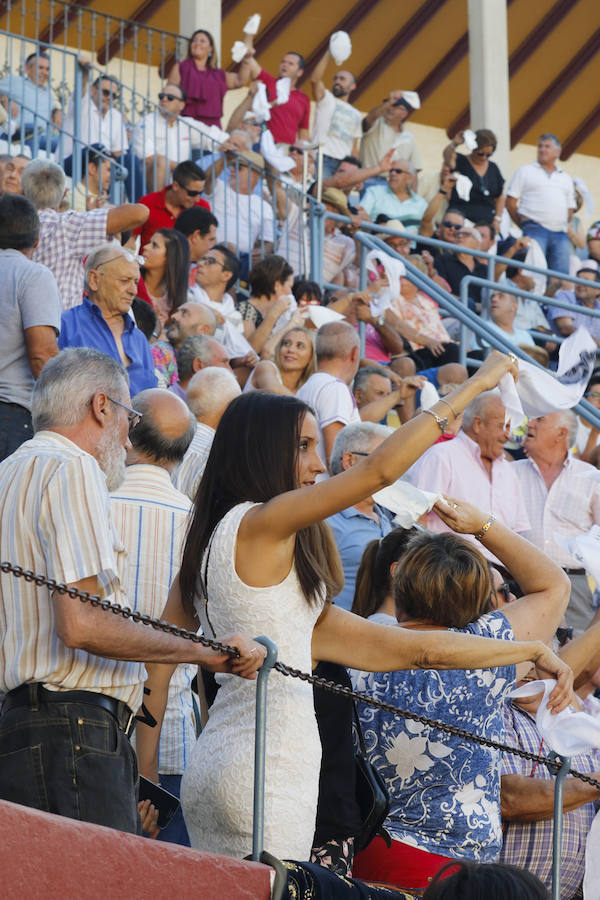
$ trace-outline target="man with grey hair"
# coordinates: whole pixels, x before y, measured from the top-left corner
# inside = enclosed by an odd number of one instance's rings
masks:
[[[190,381],[194,374],[207,367],[219,367],[231,371],[228,354],[224,347],[215,339],[205,334],[194,334],[185,339],[177,351],[176,355],[179,377],[179,390],[175,392],[184,399],[186,399],[184,395]]]
[[[393,527],[390,514],[376,503],[372,497],[367,497],[363,501],[328,518],[327,522],[332,528],[344,571],[344,588],[335,599],[335,603],[345,609],[350,610],[353,602],[357,571],[360,565],[365,548],[373,540],[379,540],[387,535]],[[340,430],[334,442],[330,465],[331,474],[336,475],[364,461],[393,431],[385,426],[369,422],[363,422],[346,426]]]
[[[127,204],[110,208],[104,207],[83,212],[74,210],[59,212],[66,188],[65,174],[60,166],[50,160],[36,159],[25,167],[21,181],[23,194],[37,208],[40,219],[40,237],[33,256],[34,260],[47,266],[54,274],[61,293],[63,309],[66,310],[81,303],[84,287],[83,257],[90,249],[115,234],[132,229],[144,223],[148,216],[148,208],[141,204]]]
[[[512,464],[527,508],[531,525],[524,535],[564,569],[571,582],[571,596],[566,614],[567,624],[580,634],[590,624],[595,612],[592,603],[592,596],[585,571],[577,560],[564,547],[563,540],[587,533],[593,525],[600,525],[600,485],[595,478],[595,469],[590,465],[572,456],[569,452],[575,441],[578,419],[573,411],[565,410],[533,419],[528,422],[524,448],[528,458]]]
[[[359,339],[356,330],[347,322],[339,321],[323,325],[317,332],[315,351],[317,363],[317,370],[297,392],[297,396],[315,411],[319,431],[318,454],[325,464],[329,463],[335,439],[339,431],[346,425],[360,422],[360,417],[354,397],[349,387],[357,372],[360,358]],[[328,477],[324,475],[317,480]]]
[[[465,408],[461,430],[452,441],[433,444],[407,474],[407,479],[420,489],[467,501],[490,514],[507,527],[519,534],[529,530],[530,522],[517,477],[514,463],[510,463],[505,456],[504,446],[508,438],[506,411],[499,394],[494,391],[488,391],[481,394]],[[421,523],[434,532],[445,532],[451,530],[433,513],[428,513]],[[498,560],[470,535],[462,536],[476,544],[480,551],[496,564]]]
[[[511,218],[522,230],[523,234],[536,240],[545,256],[549,268],[569,274],[569,263],[571,251],[568,233],[568,225],[573,215],[576,205],[573,179],[557,165],[563,147],[554,134],[544,134],[539,137],[537,147],[537,161],[519,167],[512,176],[507,191],[506,208]]]
[[[129,737],[141,699],[145,674],[144,662],[186,662],[230,669],[223,656],[193,643],[114,615],[80,599],[6,573],[0,581],[0,691],[6,694],[0,715],[0,799],[135,833],[138,829],[137,768]],[[115,491],[124,476],[126,452],[130,450],[129,431],[141,418],[131,406],[127,375],[121,363],[95,350],[82,348],[64,351],[47,363],[34,386],[32,408],[35,436],[0,464],[0,557],[82,591],[129,605],[121,585],[125,551],[111,526],[107,488]],[[180,607],[166,611],[180,625],[188,621]],[[252,657],[246,641],[242,640],[242,655]]]
[[[241,394],[241,389],[233,373],[222,367],[206,367],[196,372],[191,379],[187,391],[187,403],[197,422],[195,435],[181,464],[173,476],[173,482],[176,488],[194,500],[200,480],[204,471],[217,426],[226,408],[233,399]]]
[[[151,351],[147,340],[129,313],[136,294],[140,272],[137,260],[129,251],[116,242],[95,247],[88,255],[85,266],[85,279],[86,295],[78,306],[73,307],[62,314],[59,344],[61,348],[81,346],[93,347],[111,356],[127,368],[132,394],[156,386],[157,382]]]
[[[404,229],[417,234],[422,219],[428,204],[424,198],[415,193],[412,188],[416,173],[414,166],[405,159],[395,159],[389,171],[387,184],[379,184],[368,187],[361,199],[359,209],[363,210],[369,218],[375,221],[379,215],[385,215],[390,219],[400,221]]]
[[[130,434],[131,448],[127,455],[125,480],[110,496],[110,510],[116,534],[128,552],[125,585],[130,606],[135,610],[143,610],[152,616],[159,616],[164,608],[172,581],[180,566],[184,541],[192,505],[187,497],[172,486],[171,473],[181,462],[195,432],[195,420],[182,400],[162,388],[142,391],[131,402],[142,417]],[[162,725],[158,765],[161,786],[178,797],[185,759],[189,756],[196,739],[195,722],[191,683],[198,669],[189,663],[181,663],[176,669],[170,683],[167,710]],[[167,827],[159,832],[159,840],[190,845],[180,808]],[[146,767],[141,752],[144,745],[141,736],[149,726],[139,722],[136,734],[136,749],[141,769]]]

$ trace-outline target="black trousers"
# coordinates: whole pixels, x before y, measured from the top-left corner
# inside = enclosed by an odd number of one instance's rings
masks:
[[[27,409],[17,404],[0,401],[0,462],[13,453],[23,443],[33,437],[33,431],[31,415]]]

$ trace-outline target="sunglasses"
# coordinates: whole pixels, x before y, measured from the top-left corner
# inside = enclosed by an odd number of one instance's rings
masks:
[[[493,151],[487,153],[479,150],[475,150],[474,153],[476,155],[483,158],[490,158],[493,153]]]
[[[587,397],[585,398],[600,399],[600,392],[590,391],[592,392],[587,393],[583,396]]]
[[[170,101],[177,100],[182,101],[183,98],[169,93],[159,92],[158,96],[159,100],[166,100]]]
[[[128,414],[129,432],[133,430],[142,418],[142,414],[121,402],[107,395],[107,398],[114,404],[126,410]]]
[[[458,224],[445,220],[442,223],[443,227],[452,229],[456,231],[460,231],[464,226],[462,224]]]
[[[509,603],[512,594],[511,585],[508,581],[500,585],[495,589],[497,595],[501,596],[505,603]]]
[[[193,190],[189,189],[180,183],[178,181],[177,183],[187,194],[190,198],[194,198],[199,196],[202,194],[202,190]]]
[[[118,95],[110,89],[106,89],[104,88],[103,87],[102,92],[103,97],[113,99]]]
[[[410,173],[406,170],[398,168],[393,168],[389,169],[390,173],[403,174],[408,174]]]
[[[564,646],[567,642],[573,639],[573,627],[558,627],[556,630],[556,637],[560,646]]]

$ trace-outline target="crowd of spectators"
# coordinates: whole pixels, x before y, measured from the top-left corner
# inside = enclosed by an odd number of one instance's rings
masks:
[[[592,536],[600,525],[599,430],[573,411],[552,406],[512,434],[497,384],[505,374],[517,375],[516,357],[491,352],[487,341],[468,334],[469,369],[459,362],[459,324],[435,301],[438,289],[459,297],[466,276],[488,278],[487,252],[510,260],[494,265],[495,290],[469,287],[468,305],[492,331],[552,369],[560,343],[583,326],[599,344],[600,283],[600,221],[583,230],[571,224],[582,194],[559,163],[561,143],[552,133],[539,136],[536,159],[505,178],[493,160],[497,137],[487,129],[455,135],[442,154],[439,173],[425,173],[408,118],[421,106],[417,92],[396,89],[365,115],[351,104],[354,74],[341,68],[327,87],[328,48],[309,75],[315,114],[301,85],[307,62],[296,50],[284,54],[276,79],[256,62],[251,33],[235,72],[219,69],[212,35],[201,29],[190,37],[188,58],[174,65],[153,109],[131,127],[119,106],[120,82],[82,61],[85,96],[67,107],[62,140],[45,141],[55,108],[49,54],[39,51],[26,59],[23,72],[0,79],[6,153],[0,157],[0,556],[48,576],[238,647],[237,660],[3,574],[0,584],[0,755],[0,798],[165,840],[243,855],[252,808],[244,808],[252,778],[244,742],[253,680],[265,653],[251,635],[271,633],[301,668],[319,661],[316,671],[398,706],[537,752],[544,746],[534,719],[540,700],[510,700],[515,680],[555,676],[554,710],[569,703],[598,716],[593,696],[600,667],[600,589],[569,542]],[[371,759],[390,791],[389,842],[378,836],[356,857],[356,877],[442,897],[444,880],[428,884],[448,862],[447,889],[498,859],[550,884],[552,793],[549,772],[366,706],[359,712]],[[350,709],[325,707],[308,695],[275,689],[273,732],[283,751],[267,750],[267,849],[350,875],[359,825],[354,790]],[[600,788],[566,780],[563,900],[577,897],[584,874],[586,840]],[[137,802],[137,765],[142,774],[183,800],[184,813],[159,830],[155,805]],[[401,509],[378,493],[390,485],[442,496],[405,529],[396,524]],[[316,232],[307,227],[310,193],[347,222],[324,219],[321,285],[309,280]],[[364,222],[387,229],[377,235],[388,247],[366,255],[366,289],[360,287],[360,250],[354,234]],[[216,144],[207,149],[208,128],[222,128],[223,95],[252,83]],[[600,747],[573,759],[574,768],[600,776]],[[594,373],[583,396],[600,411],[600,372]],[[123,168],[128,202],[111,203],[115,176]],[[526,270],[525,263],[583,279],[582,285]],[[25,775],[33,763],[44,772],[45,790]],[[77,108],[84,151],[70,140]],[[557,628],[573,637],[555,657]],[[322,173],[317,176],[315,143],[322,146]],[[433,236],[450,246],[432,247],[421,240]],[[570,665],[579,695],[570,693]]]

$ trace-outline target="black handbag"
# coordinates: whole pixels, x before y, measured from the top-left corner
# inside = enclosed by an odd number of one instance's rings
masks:
[[[391,838],[383,826],[390,808],[390,797],[384,779],[368,759],[361,726],[359,719],[356,701],[353,701],[354,717],[358,738],[359,746],[355,753],[356,785],[356,796],[362,823],[360,831],[355,837],[355,851],[357,852],[365,848],[376,835],[380,835],[386,842],[391,847]]]

